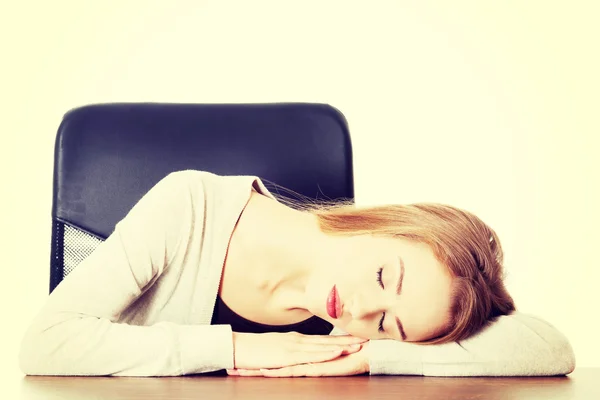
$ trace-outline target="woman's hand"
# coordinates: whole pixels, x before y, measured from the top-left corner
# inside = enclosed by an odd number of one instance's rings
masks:
[[[341,336],[321,335],[306,335],[295,332],[281,333],[264,333],[258,334],[233,332],[234,366],[236,370],[242,369],[246,370],[277,369],[293,366],[327,362],[338,358],[343,355],[350,355],[360,350],[360,345],[369,340],[348,335]]]
[[[241,376],[283,377],[311,377],[342,376],[359,375],[370,371],[367,354],[368,342],[362,344],[360,350],[346,355],[342,355],[333,359],[320,362],[316,362],[301,363],[281,368],[269,369],[264,368],[258,369],[241,369],[227,370],[228,375]]]

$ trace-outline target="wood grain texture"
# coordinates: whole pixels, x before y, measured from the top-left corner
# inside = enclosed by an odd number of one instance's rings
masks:
[[[445,378],[402,376],[363,376],[324,378],[262,378],[215,376],[194,376],[167,378],[73,377],[23,377],[21,384],[21,400],[78,399],[204,399],[258,399],[262,400],[279,399],[289,400],[311,398],[346,399],[450,399],[484,399],[488,400],[503,399],[526,400],[547,399],[600,399],[600,369],[578,369],[567,377],[503,378]]]

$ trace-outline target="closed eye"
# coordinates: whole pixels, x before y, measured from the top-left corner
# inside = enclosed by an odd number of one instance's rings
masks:
[[[382,273],[383,269],[382,267],[378,269],[377,276],[377,281],[382,288],[385,289],[382,279]],[[382,319],[381,317],[379,324],[379,329],[378,329],[380,333],[384,333],[385,331],[384,327],[383,329],[383,324],[385,317],[385,311],[382,315]]]
[[[377,273],[377,281],[382,288],[385,289],[382,279],[382,272],[383,268],[380,268]]]

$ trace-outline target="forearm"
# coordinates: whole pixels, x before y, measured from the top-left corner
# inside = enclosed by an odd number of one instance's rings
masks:
[[[474,337],[460,342],[440,345],[423,345],[391,341],[373,341],[369,347],[370,374],[444,376],[526,376],[559,375],[571,373],[575,366],[575,358],[569,342],[558,330],[543,320],[529,315],[516,313],[501,317],[489,327]]]
[[[88,317],[71,319],[52,326],[33,325],[27,333],[22,343],[20,354],[20,363],[22,371],[29,375],[106,375],[129,376],[172,376],[206,372],[233,367],[233,354],[230,325],[179,325],[171,323],[161,323],[150,326],[135,326],[113,323],[108,320]]]

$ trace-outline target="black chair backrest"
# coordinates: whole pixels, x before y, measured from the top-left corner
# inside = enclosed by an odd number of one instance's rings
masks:
[[[351,141],[346,120],[340,111],[328,105],[299,103],[253,104],[189,104],[117,103],[85,106],[72,110],[65,115],[57,133],[55,152],[52,217],[53,221],[50,284],[50,291],[104,240],[111,234],[115,226],[150,188],[171,172],[188,169],[208,171],[221,175],[255,175],[263,178],[268,189],[281,195],[292,197],[270,185],[269,181],[312,199],[354,199]]]

